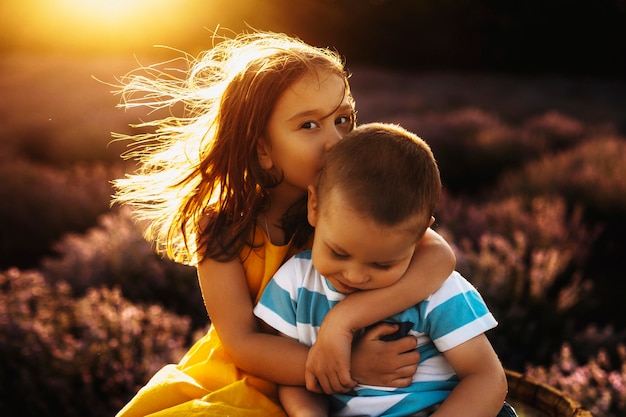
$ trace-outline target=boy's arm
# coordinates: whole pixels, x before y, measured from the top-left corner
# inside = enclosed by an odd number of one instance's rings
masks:
[[[311,392],[300,386],[294,386],[280,385],[278,388],[279,400],[286,413],[289,417],[308,416],[314,416],[327,417],[329,414],[329,403],[328,398],[324,395]]]
[[[498,358],[485,334],[481,334],[466,342],[445,352],[444,355],[459,377],[460,382],[431,417],[456,417],[462,415],[468,417],[496,416],[502,407],[507,393],[507,384],[505,372]]]
[[[306,383],[309,390],[328,393],[345,391],[347,387],[352,387],[356,382],[352,377],[350,366],[350,353],[354,332],[400,312],[424,300],[439,287],[454,270],[456,263],[455,255],[448,243],[438,234],[429,227],[417,247],[408,269],[404,276],[394,284],[388,287],[374,290],[363,291],[351,294],[331,309],[321,325],[316,344],[310,349],[306,365]]]

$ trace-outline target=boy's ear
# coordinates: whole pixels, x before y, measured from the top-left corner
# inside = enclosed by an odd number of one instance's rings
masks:
[[[317,191],[314,185],[308,185],[307,212],[307,218],[309,223],[312,227],[316,227],[317,220],[318,216],[318,210]]]
[[[435,218],[432,216],[431,215],[430,221],[428,225],[428,227],[431,227],[434,223],[435,222]]]
[[[270,170],[273,166],[273,162],[271,158],[270,153],[271,148],[268,142],[264,138],[260,138],[257,142],[257,155],[261,168],[265,170]]]

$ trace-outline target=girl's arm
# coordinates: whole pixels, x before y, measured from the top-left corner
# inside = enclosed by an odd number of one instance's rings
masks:
[[[242,265],[238,259],[227,262],[220,262],[208,259],[200,263],[198,267],[199,281],[205,304],[212,323],[220,337],[225,348],[232,357],[235,364],[241,369],[277,383],[289,385],[303,385],[308,347],[293,340],[262,332],[253,313],[253,305]]]
[[[305,365],[309,347],[290,339],[263,332],[253,312],[253,306],[243,268],[239,260],[223,263],[212,260],[205,260],[198,267],[200,285],[206,307],[212,322],[216,329],[226,350],[231,356],[236,366],[245,371],[280,384],[305,386]],[[414,344],[403,340],[391,342],[383,342],[374,337],[384,331],[379,328],[367,333],[372,337],[363,337],[355,347],[353,358],[355,364],[353,368],[365,376],[363,381],[374,384],[394,386],[405,386],[402,381],[409,381],[415,370],[414,365],[419,357],[416,351],[406,352],[414,348]],[[387,329],[386,333],[390,333],[394,329]]]
[[[481,334],[466,342],[445,352],[444,355],[460,379],[459,383],[431,417],[452,417],[461,415],[471,417],[496,416],[502,407],[507,393],[507,384],[505,372],[498,358],[485,334]]]
[[[323,321],[316,343],[309,351],[306,366],[306,385],[309,390],[328,393],[341,392],[354,385],[359,378],[357,374],[352,377],[350,366],[350,356],[353,336],[356,331],[385,319],[406,309],[424,300],[442,284],[454,270],[456,263],[455,255],[451,248],[441,236],[429,227],[419,243],[406,273],[401,279],[391,286],[379,289],[359,292],[351,294],[331,309]]]

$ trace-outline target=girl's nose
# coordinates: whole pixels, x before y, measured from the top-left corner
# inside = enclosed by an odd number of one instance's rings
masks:
[[[333,128],[329,130],[329,132],[326,139],[326,145],[325,143],[326,150],[328,150],[332,148],[342,137],[343,136],[341,131],[335,127],[333,125]]]

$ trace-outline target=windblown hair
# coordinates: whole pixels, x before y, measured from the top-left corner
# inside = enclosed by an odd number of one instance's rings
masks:
[[[318,203],[323,211],[324,199],[331,190],[339,190],[347,199],[348,203],[352,208],[383,226],[394,226],[413,219],[417,220],[415,225],[416,231],[420,236],[424,233],[435,210],[442,188],[438,166],[431,150],[427,143],[417,136],[397,125],[378,123],[370,123],[359,126],[349,133],[329,151],[318,185]]]
[[[196,263],[206,257],[223,261],[231,260],[237,257],[245,245],[250,245],[258,214],[266,207],[268,190],[278,184],[283,178],[274,178],[261,168],[257,155],[257,142],[264,134],[271,114],[280,95],[309,71],[328,71],[340,75],[345,81],[346,94],[351,98],[347,75],[342,58],[332,50],[313,47],[296,38],[276,33],[255,32],[237,35],[233,38],[219,38],[215,45],[196,59],[186,56],[182,59],[189,65],[186,76],[182,77],[174,71],[161,70],[159,66],[144,67],[132,72],[122,79],[122,108],[145,106],[153,110],[182,111],[182,116],[170,116],[133,125],[151,132],[132,135],[113,135],[118,139],[133,140],[133,145],[122,157],[137,160],[139,169],[133,174],[113,181],[116,191],[112,201],[131,206],[137,219],[146,224],[145,238],[155,243],[157,251],[183,263]],[[306,192],[302,201],[292,207],[281,222],[286,236],[292,237],[295,245],[304,244],[312,232],[306,221]]]

